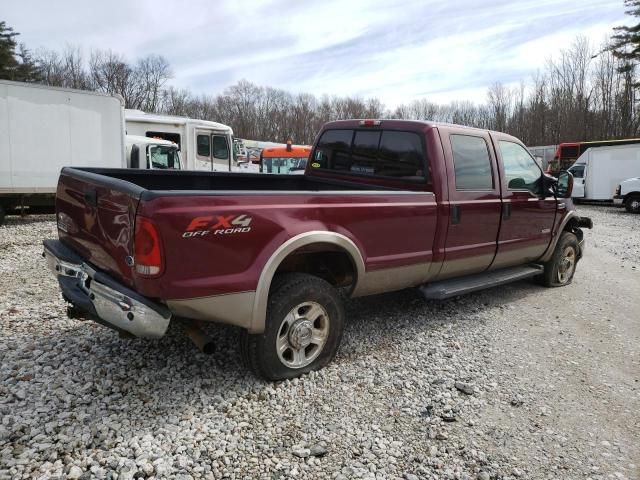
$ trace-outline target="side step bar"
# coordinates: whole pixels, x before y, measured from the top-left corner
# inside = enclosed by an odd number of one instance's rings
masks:
[[[471,275],[464,277],[451,279],[425,284],[418,287],[423,296],[427,299],[441,300],[472,292],[505,284],[542,274],[544,270],[544,266],[532,264],[530,265],[512,267]]]

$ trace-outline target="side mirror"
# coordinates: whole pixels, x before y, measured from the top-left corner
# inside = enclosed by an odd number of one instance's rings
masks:
[[[556,191],[557,197],[562,198],[570,198],[572,194],[574,181],[573,176],[570,172],[566,171],[561,171],[558,176],[558,180],[556,186]]]
[[[526,184],[524,179],[519,177],[510,180],[508,184],[508,188],[511,189],[524,189],[526,188]]]

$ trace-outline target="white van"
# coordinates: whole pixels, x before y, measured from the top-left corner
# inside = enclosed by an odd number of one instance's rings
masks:
[[[626,144],[628,145],[593,147],[587,149],[568,170],[574,176],[573,198],[588,200],[608,201],[613,199],[616,188],[621,181],[631,177],[640,176],[640,144]]]
[[[215,122],[176,116],[152,114],[137,110],[125,109],[125,115],[126,131],[128,135],[165,139],[178,145],[184,163],[183,168],[189,170],[224,171],[237,171],[237,162],[233,154],[233,132],[231,128],[223,124]]]

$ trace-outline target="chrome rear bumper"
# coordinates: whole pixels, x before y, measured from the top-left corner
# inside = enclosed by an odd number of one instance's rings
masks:
[[[171,319],[171,313],[168,308],[142,296],[88,265],[73,251],[59,241],[47,240],[44,244],[43,255],[50,269],[57,278],[65,300],[81,310],[91,319],[120,331],[124,331],[138,337],[151,338],[158,338],[164,335]]]

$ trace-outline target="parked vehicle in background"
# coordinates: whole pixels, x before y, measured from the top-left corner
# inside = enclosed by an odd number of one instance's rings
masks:
[[[287,174],[304,174],[306,166],[311,150],[311,146],[304,146],[292,145],[290,141],[285,147],[278,147],[266,148],[262,150],[260,160],[260,171],[264,173]]]
[[[52,87],[35,84],[0,80],[0,225],[8,212],[19,211],[24,212],[37,207],[53,207],[59,174],[62,166],[74,166],[116,168],[131,167],[130,152],[137,150],[156,157],[161,151],[175,158],[178,146],[164,140],[125,136],[124,115],[124,104],[121,97],[87,91]],[[133,168],[147,168],[146,159],[140,165]]]
[[[242,139],[238,138],[233,138],[233,152],[235,160],[239,164],[249,161],[248,153],[246,148]]]
[[[617,187],[613,198],[614,204],[620,206],[624,205],[627,211],[633,213],[640,213],[640,177],[634,177],[622,181]]]
[[[595,147],[614,146],[632,144],[640,144],[640,139],[634,139],[606,140],[599,141],[579,142],[567,142],[559,144],[555,155],[548,167],[548,171],[552,174],[556,174],[563,170],[567,169],[585,152],[590,148]]]
[[[640,143],[612,146],[592,147],[586,150],[568,170],[574,178],[573,198],[585,200],[604,201],[611,201],[616,188],[621,181],[632,176],[640,175]]]
[[[443,299],[537,275],[547,287],[570,284],[583,251],[583,227],[591,228],[591,221],[576,214],[571,201],[571,173],[563,172],[558,179],[545,175],[520,140],[502,133],[430,122],[391,120],[352,120],[327,123],[317,138],[305,175],[277,175],[64,168],[60,177],[56,202],[59,239],[44,241],[44,256],[58,280],[64,297],[71,305],[70,316],[80,315],[134,336],[158,338],[164,335],[173,317],[186,323],[188,333],[204,351],[208,343],[193,322],[206,321],[233,324],[243,329],[242,352],[251,370],[268,379],[291,378],[326,365],[334,357],[342,337],[345,314],[342,300],[344,293],[356,297],[417,286],[427,299]]]
[[[126,135],[126,155],[128,168],[157,169],[166,169],[177,170],[181,169],[181,163],[179,150],[176,144],[167,140],[130,135]]]
[[[137,110],[125,109],[126,134],[155,138],[161,138],[172,142],[179,146],[184,164],[183,168],[189,170],[222,171],[234,171],[238,165],[233,153],[233,132],[231,128],[225,125],[211,121],[191,119],[186,117],[152,114]]]
[[[537,146],[527,147],[533,156],[540,159],[540,163],[544,171],[546,171],[550,162],[551,163],[558,148],[558,145],[549,145],[545,146]]]

